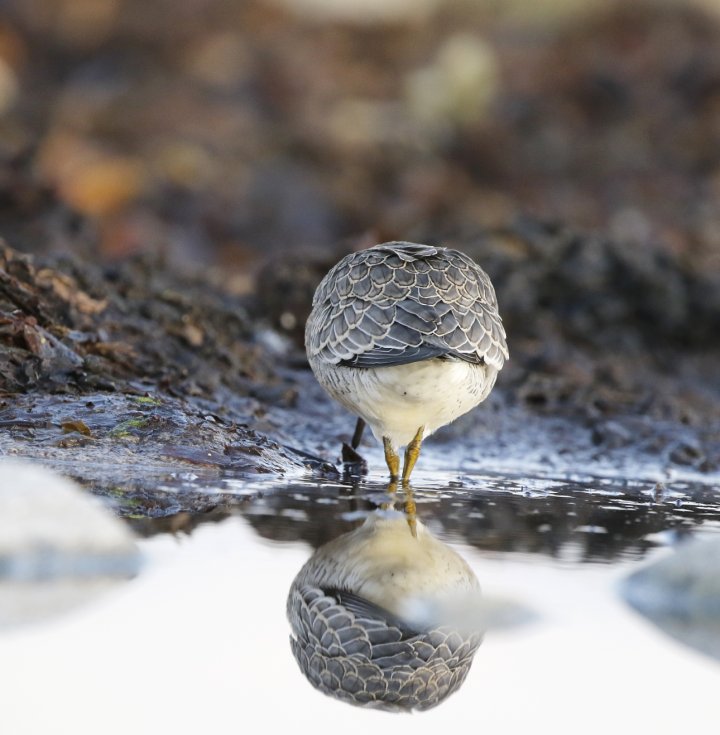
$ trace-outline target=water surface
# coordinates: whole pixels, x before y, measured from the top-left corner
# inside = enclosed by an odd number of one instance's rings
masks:
[[[286,601],[293,579],[315,549],[355,528],[390,500],[387,485],[375,479],[324,481],[296,478],[282,482],[195,473],[166,474],[152,515],[130,492],[107,498],[141,535],[146,564],[144,572],[124,588],[71,615],[46,624],[21,629],[0,640],[11,729],[2,732],[56,732],[58,722],[73,723],[72,732],[139,732],[179,732],[238,733],[260,725],[311,732],[320,725],[347,732],[432,732],[441,727],[471,727],[496,732],[606,732],[611,729],[663,732],[713,732],[719,664],[663,635],[625,605],[618,594],[618,582],[686,537],[719,533],[718,486],[685,479],[665,482],[604,478],[418,473],[414,488],[418,519],[438,538],[466,560],[488,600],[533,611],[534,620],[487,631],[464,684],[437,708],[415,715],[385,713],[351,706],[317,692],[299,670],[290,648]],[[43,692],[43,707],[36,707],[36,692]]]

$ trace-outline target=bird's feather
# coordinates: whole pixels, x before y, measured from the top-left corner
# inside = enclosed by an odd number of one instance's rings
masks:
[[[346,257],[331,270],[317,289],[306,331],[306,345],[309,357],[331,364],[351,366],[359,368],[407,364],[435,357],[452,357],[476,364],[486,363],[499,370],[508,356],[504,329],[497,308],[495,293],[487,274],[467,256],[455,250],[408,243],[387,243]]]

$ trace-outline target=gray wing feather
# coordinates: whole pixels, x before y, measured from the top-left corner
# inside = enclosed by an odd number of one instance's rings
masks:
[[[395,641],[417,635],[422,631],[414,628],[391,612],[351,591],[340,589],[324,589],[325,594],[336,599],[339,605],[359,619],[366,621],[376,621],[382,623],[384,627],[391,626],[389,629],[397,633],[391,640]],[[379,655],[376,648],[375,654]],[[384,643],[389,642],[385,639]]]
[[[326,276],[317,289],[306,331],[306,345],[309,356],[329,363],[368,367],[403,364],[445,355],[476,363],[486,362],[499,370],[508,356],[505,333],[498,311],[495,293],[487,274],[467,256],[455,250],[408,243],[387,243],[348,256],[339,262]]]
[[[399,347],[395,349],[384,347],[376,347],[366,352],[355,355],[351,359],[342,360],[339,364],[352,367],[365,368],[407,364],[445,355],[448,351],[444,348],[430,345],[421,345],[417,347]]]

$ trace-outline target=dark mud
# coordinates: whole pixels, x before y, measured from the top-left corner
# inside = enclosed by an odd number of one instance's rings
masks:
[[[282,301],[282,284],[261,289],[262,296],[232,297],[207,278],[186,276],[165,264],[137,259],[120,266],[98,267],[76,259],[21,256],[6,247],[0,284],[1,333],[0,387],[4,395],[0,411],[4,451],[66,462],[143,466],[166,461],[241,473],[309,471],[333,476],[340,445],[352,431],[352,418],[336,409],[315,383],[298,344],[284,337],[272,324],[272,312],[263,308],[270,293]],[[428,444],[424,465],[438,472],[492,470],[623,475],[629,479],[659,478],[677,471],[716,478],[720,453],[720,393],[715,391],[717,353],[687,339],[685,346],[658,332],[665,310],[648,300],[645,307],[655,315],[655,332],[643,329],[641,318],[602,322],[603,314],[588,308],[587,317],[597,322],[584,340],[568,316],[567,299],[547,300],[541,294],[568,238],[557,234],[543,258],[540,249],[513,269],[496,267],[498,294],[507,299],[506,322],[513,349],[512,360],[486,405],[442,431]],[[512,295],[514,282],[524,274],[525,288],[542,307],[533,311]],[[301,320],[321,271],[306,270],[306,298],[294,313]],[[638,297],[635,290],[612,292],[608,285],[608,297],[621,306]],[[593,240],[575,236],[576,247],[593,247]],[[709,309],[704,328],[711,331],[714,313]],[[436,444],[442,445],[443,460],[433,459]],[[543,267],[546,276],[532,278]]]

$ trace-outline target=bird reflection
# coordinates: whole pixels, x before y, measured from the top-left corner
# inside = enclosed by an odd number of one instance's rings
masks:
[[[303,674],[318,690],[352,704],[394,710],[427,709],[437,705],[463,684],[482,639],[480,616],[480,590],[478,580],[464,559],[437,538],[416,518],[410,492],[405,507],[412,511],[408,516],[387,506],[370,514],[361,526],[319,547],[293,580],[286,607],[292,630],[291,648]]]

